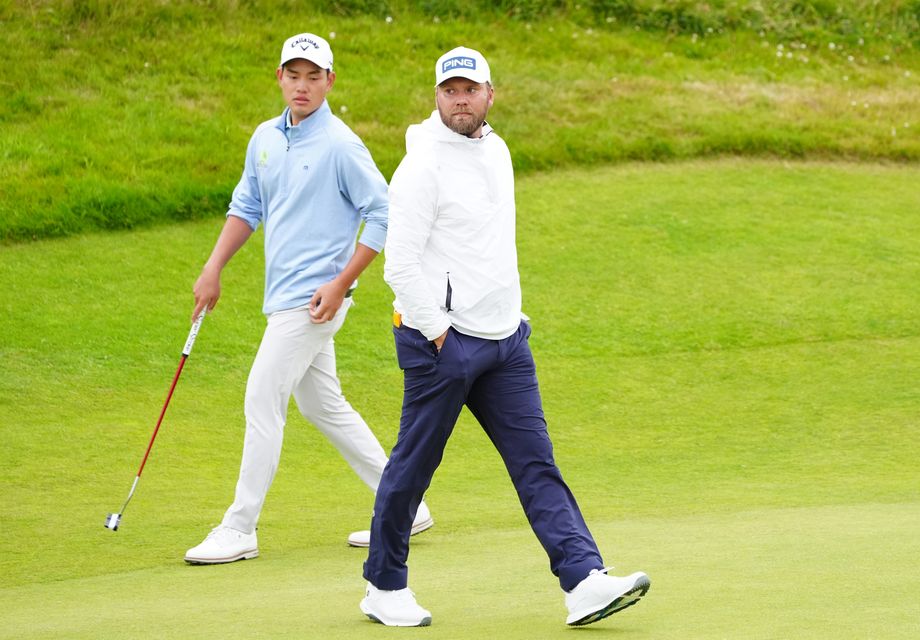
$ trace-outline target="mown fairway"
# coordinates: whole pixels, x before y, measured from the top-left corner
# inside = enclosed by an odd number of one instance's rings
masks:
[[[232,494],[242,440],[242,394],[245,377],[261,333],[261,234],[227,268],[222,302],[203,327],[135,497],[117,534],[102,528],[104,517],[121,506],[140,461],[187,333],[191,285],[219,230],[219,220],[2,247],[0,258],[3,375],[0,379],[0,576],[0,638],[349,638],[421,633],[436,638],[538,638],[594,635],[624,638],[915,638],[918,634],[920,495],[920,401],[916,363],[920,357],[920,173],[915,167],[727,160],[531,174],[518,181],[519,245],[525,299],[556,456],[607,559],[621,572],[645,569],[654,583],[645,603],[582,631],[566,630],[561,593],[524,519],[496,454],[469,415],[462,418],[428,497],[438,526],[413,542],[410,584],[435,617],[431,629],[399,632],[371,624],[358,612],[364,552],[345,547],[344,536],[368,523],[372,496],[292,408],[280,470],[259,526],[261,559],[223,567],[187,567],[180,557],[218,521]],[[377,262],[362,280],[356,308],[337,342],[343,386],[388,449],[393,444],[402,390],[388,326],[390,297]]]

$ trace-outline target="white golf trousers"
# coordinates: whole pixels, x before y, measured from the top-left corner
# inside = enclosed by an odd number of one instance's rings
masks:
[[[388,457],[365,422],[343,397],[337,376],[333,337],[343,324],[352,300],[347,297],[332,321],[320,324],[311,323],[307,307],[277,312],[270,315],[262,341],[249,375],[245,398],[246,429],[240,472],[233,503],[224,515],[223,525],[248,533],[254,530],[279,462],[289,402],[292,394],[301,413],[327,437],[357,474],[375,492]]]

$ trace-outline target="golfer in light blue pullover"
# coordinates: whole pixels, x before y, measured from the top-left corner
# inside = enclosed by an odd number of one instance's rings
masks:
[[[242,177],[233,194],[225,224],[211,255],[194,286],[195,316],[204,308],[213,309],[220,296],[220,272],[260,224],[264,228],[266,265],[263,311],[267,316],[267,325],[247,382],[244,410],[246,427],[241,467],[234,500],[220,523],[200,544],[186,551],[185,561],[195,564],[219,564],[258,556],[256,525],[279,462],[288,405],[292,394],[302,414],[329,439],[361,479],[375,492],[388,458],[366,423],[343,397],[337,376],[333,337],[344,322],[358,278],[385,245],[387,225],[387,185],[362,141],[331,111],[325,99],[335,81],[332,52],[326,40],[306,32],[286,40],[276,74],[287,107],[281,115],[258,126],[249,143]],[[414,523],[415,534],[434,525],[426,506],[422,507]],[[369,531],[358,531],[347,537],[352,546],[368,546]],[[362,220],[365,228],[357,238]]]
[[[308,117],[293,127],[291,108],[286,109],[282,115],[259,126],[249,142],[243,176],[234,192],[228,215],[238,216],[254,231],[261,222],[265,228],[266,277],[263,311],[267,314],[308,304],[318,289],[343,273],[354,252],[358,228],[362,218],[366,224],[358,242],[376,252],[381,251],[385,243],[387,224],[387,186],[369,153],[358,137],[332,112],[325,101]]]

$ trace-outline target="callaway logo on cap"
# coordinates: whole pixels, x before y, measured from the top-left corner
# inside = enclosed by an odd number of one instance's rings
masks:
[[[491,82],[489,65],[480,52],[464,47],[458,47],[442,55],[436,63],[436,86],[448,79],[455,77],[463,77],[478,83]]]
[[[282,66],[291,60],[304,59],[311,61],[321,68],[329,71],[333,71],[333,54],[327,41],[319,36],[309,33],[303,33],[288,38],[283,44],[279,66]]]

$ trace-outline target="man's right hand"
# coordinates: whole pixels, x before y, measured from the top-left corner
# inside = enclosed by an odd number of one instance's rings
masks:
[[[440,351],[445,341],[449,330],[444,332],[441,336],[432,341],[435,345],[438,351]]]
[[[220,271],[209,268],[206,266],[195,283],[193,288],[193,292],[195,300],[195,305],[192,317],[192,323],[196,320],[198,316],[203,309],[207,308],[209,312],[215,307],[220,296]]]

